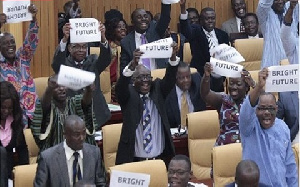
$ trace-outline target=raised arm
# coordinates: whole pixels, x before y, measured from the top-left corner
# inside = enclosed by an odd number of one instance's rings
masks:
[[[39,39],[38,34],[38,32],[39,28],[37,24],[37,20],[36,15],[38,11],[35,5],[31,4],[28,8],[29,11],[32,15],[32,20],[30,23],[29,28],[25,37],[25,39],[22,47],[18,50],[17,54],[17,58],[18,57],[22,59],[21,63],[24,65],[29,67],[30,65],[30,61],[32,58],[34,54],[38,44]]]
[[[84,93],[82,99],[82,107],[85,109],[89,107],[90,105],[91,107],[92,102],[92,98],[93,92],[95,89],[95,85],[94,83],[90,85],[85,88]]]
[[[160,19],[156,25],[156,29],[155,27],[157,33],[158,33],[161,38],[163,38],[165,32],[169,25],[171,19],[170,16],[171,11],[171,7],[170,3],[169,5],[161,3],[161,15]]]
[[[272,11],[272,7],[271,9],[274,0],[259,0],[256,12],[259,22],[259,24],[263,34],[265,34],[266,24],[268,18],[269,12],[270,11]]]
[[[2,13],[0,13],[0,30],[4,24],[5,24],[7,19],[6,14]]]
[[[54,90],[54,89],[58,87],[58,85],[55,80],[51,79],[53,78],[51,76],[48,80],[48,85],[44,94],[43,93],[43,97],[41,99],[41,104],[43,113],[47,112],[45,111],[50,111],[51,107],[51,102]]]
[[[221,107],[222,103],[222,95],[211,90],[210,87],[210,79],[211,79],[210,75],[212,71],[212,67],[210,63],[208,62],[207,62],[204,67],[204,75],[201,81],[200,92],[200,94],[202,98],[205,102],[206,103],[212,106],[219,111]]]
[[[180,0],[180,8],[181,12],[180,19],[180,28],[181,32],[188,40],[192,40],[195,36],[194,29],[193,30],[190,24],[187,20],[188,15],[186,9],[186,0]]]
[[[268,70],[267,68],[263,68],[259,73],[259,79],[257,84],[253,90],[249,93],[250,101],[250,103],[252,107],[256,106],[257,103],[260,95],[262,91],[263,92],[264,91],[264,87],[266,83],[266,79],[268,76]]]

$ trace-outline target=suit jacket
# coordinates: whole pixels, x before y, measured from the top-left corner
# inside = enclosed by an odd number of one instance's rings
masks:
[[[82,69],[87,71],[94,72],[96,77],[95,80],[95,89],[93,93],[93,111],[95,115],[98,126],[101,127],[106,121],[110,119],[111,115],[110,110],[109,110],[105,99],[100,88],[100,75],[110,63],[111,60],[110,49],[105,47],[101,44],[100,47],[100,54],[97,59],[97,55],[88,55],[84,60]],[[60,52],[60,46],[58,46],[55,53],[52,64],[52,68],[56,74],[57,72],[58,74],[61,64],[72,67],[76,67],[75,62],[70,55],[66,58],[67,47],[64,52]],[[69,89],[68,92],[68,96],[72,96],[83,93],[83,89],[78,91],[74,91]]]
[[[294,140],[299,130],[299,103],[298,92],[281,92],[279,93],[278,108],[277,117],[284,120],[285,122],[288,126],[290,130],[291,140],[292,141]]]
[[[8,185],[8,181],[7,164],[7,158],[6,149],[4,147],[0,146],[0,161],[1,159],[0,168],[0,186],[3,187],[7,187]]]
[[[178,105],[178,99],[176,91],[176,87],[175,86],[167,97],[166,102],[166,107],[168,118],[170,125],[171,128],[176,128],[181,124],[181,120],[180,109]],[[191,86],[189,90],[191,101],[194,107],[194,112],[196,112],[201,111],[206,109],[206,105],[204,101],[202,99],[200,95],[200,87],[201,77],[199,73],[196,73],[191,75],[192,80],[191,82]]]
[[[235,187],[235,182],[232,183],[228,184],[227,183],[226,187]],[[260,184],[257,186],[262,187],[271,187],[268,185],[266,185],[262,183],[258,183]]]
[[[68,174],[68,170],[65,151],[63,143],[57,145],[46,150],[41,153],[37,168],[36,175],[34,182],[35,187],[70,187],[70,182]],[[101,158],[100,150],[98,147],[84,143],[82,151],[83,151],[83,175],[82,180],[90,181],[94,183],[98,186],[105,186],[105,179],[103,171],[104,171]]]
[[[238,29],[237,20],[236,22],[236,17],[234,17],[226,21],[222,24],[221,30],[225,31],[228,35],[231,33],[239,33]]]
[[[191,67],[195,67],[200,74],[202,76],[203,76],[205,63],[210,61],[209,44],[206,36],[203,30],[202,26],[201,26],[197,24],[191,24],[186,20],[180,20],[180,25],[182,33],[190,42],[191,51],[192,57],[190,65]],[[224,43],[229,45],[229,41],[228,34],[223,31],[219,29],[215,28],[216,37],[217,37],[219,44],[220,44]],[[219,91],[224,91],[223,83],[223,79],[218,79],[212,78],[211,83],[211,89],[214,91],[221,92]]]
[[[161,17],[159,22],[158,23],[151,21],[149,24],[148,30],[146,32],[146,36],[148,43],[150,43],[157,40],[162,39],[165,32],[168,27],[170,20],[171,5],[161,4]],[[133,58],[133,53],[136,48],[135,37],[135,31],[131,31],[126,37],[121,40],[121,44],[120,65],[120,74],[122,74],[123,70],[129,63]],[[165,68],[166,66],[165,61],[159,60],[160,61],[156,61],[157,68]]]
[[[136,130],[139,124],[142,117],[143,107],[142,101],[140,95],[130,83],[131,81],[131,77],[126,77],[121,74],[116,86],[116,94],[122,111],[123,117],[123,124],[116,159],[116,164],[121,164],[131,162],[133,162],[135,151],[135,146]],[[177,66],[172,66],[168,65],[165,76],[162,80],[160,79],[156,79],[152,81],[149,96],[154,103],[161,117],[163,131],[165,135],[165,147],[162,156],[173,156],[175,152],[173,142],[170,131],[170,128],[164,103],[165,103],[165,99],[175,85],[176,79]]]

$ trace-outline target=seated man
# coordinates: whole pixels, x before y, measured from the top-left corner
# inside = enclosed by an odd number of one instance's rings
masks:
[[[245,32],[245,26],[242,20],[244,18],[247,11],[246,10],[246,5],[245,0],[231,0],[231,7],[234,13],[235,17],[232,18],[228,20],[223,23],[221,29],[227,33],[230,36],[231,33],[241,33]]]
[[[84,143],[85,138],[86,134],[86,129],[84,121],[78,116],[74,115],[69,115],[66,119],[63,125],[63,129],[65,138],[65,141],[53,147],[46,150],[41,153],[37,168],[36,175],[34,182],[35,187],[47,186],[51,187],[68,186],[75,186],[77,181],[84,180],[91,182],[101,187],[105,187],[106,186],[104,170],[102,163],[100,150],[98,147]]]
[[[175,85],[177,68],[179,62],[179,58],[176,55],[177,44],[172,44],[173,48],[173,52],[168,65],[164,79],[156,79],[152,82],[151,72],[147,67],[142,64],[137,65],[142,54],[139,50],[134,53],[134,60],[127,66],[126,66],[117,83],[116,88],[116,93],[119,104],[120,104],[123,116],[123,124],[119,143],[116,158],[116,164],[121,164],[135,161],[139,161],[159,158],[163,160],[167,163],[168,157],[172,157],[174,154],[174,146],[170,131],[170,126],[167,117],[165,106],[165,99]]]
[[[229,184],[225,186],[228,187],[236,187],[234,186],[240,187],[244,187],[248,186],[255,187],[263,187],[268,186],[260,183],[259,184],[260,173],[259,169],[257,165],[254,161],[250,160],[244,160],[240,161],[236,168],[235,178],[235,182]]]
[[[190,68],[185,62],[180,62],[178,68],[176,79],[176,84],[166,99],[166,106],[169,123],[171,128],[176,128],[180,126],[185,127],[186,125],[186,114],[193,112],[201,111],[206,109],[206,104],[202,99],[200,95],[200,89],[201,77],[199,73],[191,74]]]
[[[190,184],[189,181],[191,178],[193,174],[193,173],[191,170],[191,164],[190,160],[187,156],[183,155],[175,155],[171,160],[168,167],[168,179],[169,187],[194,187],[194,185]]]
[[[100,127],[94,125],[93,120],[94,118],[92,114],[92,86],[87,86],[83,95],[77,95],[73,97],[67,97],[66,93],[67,91],[66,87],[57,84],[57,74],[49,78],[48,82],[48,86],[41,100],[37,102],[33,122],[30,128],[31,128],[34,137],[36,142],[40,149],[40,152],[48,148],[60,143],[64,141],[63,126],[64,122],[68,115],[76,114],[85,120],[87,131],[86,142],[95,145],[95,141],[93,135],[95,129]]]
[[[100,23],[99,30],[101,33],[100,52],[99,57],[95,54],[86,56],[88,44],[86,43],[75,43],[67,45],[70,35],[70,23],[66,23],[63,29],[64,36],[57,48],[54,55],[52,63],[52,68],[56,74],[58,73],[61,65],[73,67],[87,71],[94,72],[96,77],[95,80],[95,89],[92,96],[93,100],[93,112],[96,118],[96,122],[99,126],[99,128],[108,120],[110,119],[111,115],[107,105],[106,101],[100,88],[100,75],[110,63],[111,61],[110,49],[107,41],[105,35],[105,29],[104,25]],[[68,90],[67,95],[72,97],[77,94],[81,94],[85,91],[82,89],[78,91]],[[67,52],[66,47],[70,53],[67,58]]]
[[[266,79],[268,75],[268,69],[265,68],[259,72],[259,78],[258,83],[246,98],[241,107],[239,121],[243,152],[243,160],[250,159],[256,162],[260,169],[260,182],[272,186],[279,186],[298,187],[298,177],[297,166],[295,162],[295,158],[291,146],[290,133],[286,124],[281,120],[276,117],[277,108],[275,96],[270,93],[265,93],[263,89],[266,83]]]

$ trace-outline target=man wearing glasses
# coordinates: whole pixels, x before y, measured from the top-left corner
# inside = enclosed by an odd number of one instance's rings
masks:
[[[54,56],[52,64],[52,68],[57,75],[58,71],[59,73],[60,65],[64,65],[73,67],[87,71],[94,72],[96,77],[95,80],[95,89],[93,92],[93,111],[95,115],[97,124],[100,128],[107,120],[109,120],[111,115],[104,97],[100,89],[100,75],[110,63],[111,59],[110,50],[108,43],[105,36],[105,26],[100,22],[99,30],[101,33],[100,51],[99,58],[96,54],[91,55],[87,55],[88,43],[74,43],[67,45],[70,35],[70,23],[66,23],[63,29],[64,36],[57,48]],[[84,90],[74,91],[69,89],[67,95],[73,97],[71,96],[77,95],[83,93]],[[67,49],[70,54],[67,57]]]
[[[116,95],[122,111],[123,117],[123,124],[116,159],[116,164],[120,164],[146,160],[162,159],[166,162],[167,158],[174,156],[174,147],[170,131],[170,126],[167,117],[165,106],[165,99],[175,85],[177,68],[180,59],[176,56],[177,44],[173,43],[173,52],[166,69],[166,73],[163,79],[158,79],[152,80],[151,72],[145,65],[141,64],[138,65],[140,57],[143,53],[139,50],[134,51],[133,60],[125,67],[116,85]]]
[[[240,129],[243,152],[243,160],[251,159],[256,162],[260,170],[260,183],[272,186],[285,186],[294,187],[298,186],[298,173],[294,155],[291,146],[290,133],[288,127],[285,122],[277,118],[276,117],[277,109],[276,100],[273,94],[269,93],[265,93],[263,89],[266,83],[266,79],[268,75],[268,69],[265,68],[259,72],[259,80],[257,85],[246,98],[241,107],[239,120],[240,122]]]

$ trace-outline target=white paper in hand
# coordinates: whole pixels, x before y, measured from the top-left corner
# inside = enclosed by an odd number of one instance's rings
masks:
[[[60,69],[58,76],[58,81],[56,82],[60,85],[65,86],[73,90],[79,90],[85,87],[90,85],[94,82],[95,78],[95,73],[86,71],[79,69],[63,65],[62,66],[61,64]]]
[[[144,52],[144,54],[140,57],[143,58],[170,58],[172,55],[173,48],[171,46],[172,42],[173,44],[173,40],[170,36],[169,38],[167,38],[159,40],[146,44],[142,45],[139,47],[140,51]]]
[[[241,73],[243,68],[241,65],[229,62],[227,62],[215,59],[216,58],[211,57],[210,60],[211,65],[213,69],[213,72],[219,75],[227,77],[241,77]]]
[[[20,0],[13,1],[9,0],[5,0],[4,2],[3,0],[3,13],[5,13],[7,17],[7,23],[17,23],[21,22],[28,21],[32,20],[32,14],[28,12],[28,7],[30,4],[30,0],[24,0],[20,1]]]
[[[226,44],[221,44],[211,50],[210,52],[210,56],[215,58],[216,59],[228,62],[235,63],[239,63],[245,61],[245,60],[238,51],[234,48]]]
[[[81,43],[94,42],[101,41],[101,33],[99,30],[99,23],[97,19],[93,18],[75,18],[69,20],[72,29],[70,29],[70,42],[73,43]]]
[[[162,3],[165,4],[174,4],[179,2],[181,0],[162,0]]]

